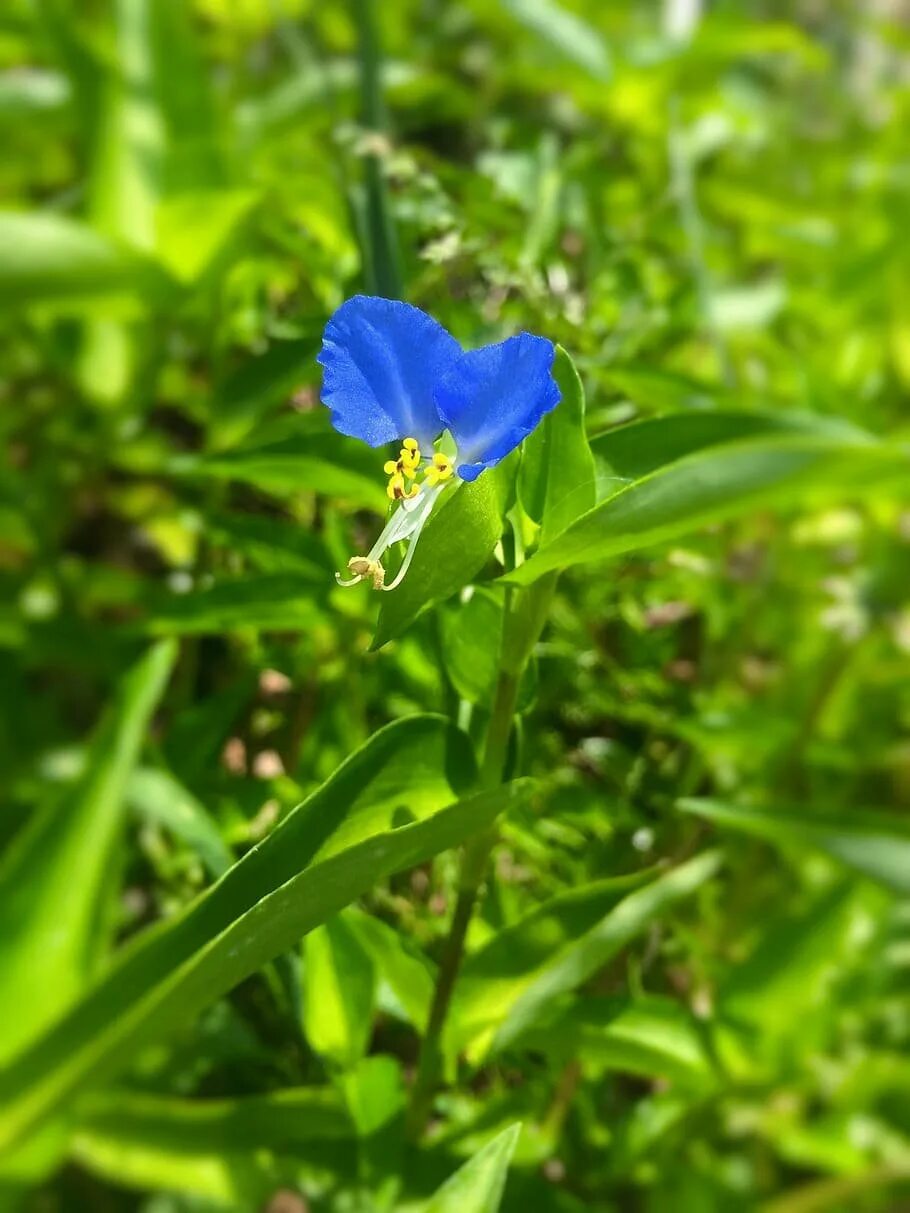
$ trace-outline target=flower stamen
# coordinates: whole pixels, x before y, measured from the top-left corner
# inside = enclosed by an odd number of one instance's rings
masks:
[[[336,580],[340,586],[351,586],[368,577],[372,580],[374,589],[382,589],[384,585],[385,571],[380,561],[361,556],[351,558],[348,562],[348,569],[355,575],[350,579],[342,579],[336,575]]]
[[[424,478],[426,485],[433,486],[443,483],[451,478],[454,474],[454,462],[449,456],[439,453],[435,453],[430,464],[426,470]]]
[[[400,584],[411,563],[421,531],[429,518],[436,500],[444,486],[427,488],[416,501],[413,493],[404,497],[397,509],[393,511],[385,527],[368,555],[351,557],[347,566],[353,576],[346,579],[336,572],[336,581],[340,586],[347,587],[354,585],[365,579],[370,579],[374,589],[390,591]],[[408,546],[398,572],[390,584],[385,584],[385,570],[380,560],[387,550],[400,542],[406,542]],[[411,486],[419,492],[419,486]]]
[[[397,460],[386,460],[383,470],[389,478],[386,491],[390,500],[403,500],[415,497],[420,491],[420,484],[406,484],[406,481],[413,481],[417,474],[421,459],[421,453],[417,440],[409,437],[404,439]]]

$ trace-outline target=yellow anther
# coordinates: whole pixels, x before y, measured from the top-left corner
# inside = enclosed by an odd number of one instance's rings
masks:
[[[413,475],[419,465],[421,456],[419,446],[414,438],[406,438],[401,448],[399,458],[399,470]]]
[[[405,489],[404,479],[414,480],[419,468],[421,456],[417,439],[405,437],[397,460],[388,460],[383,464],[385,474],[390,477],[387,487],[387,494],[392,501],[415,496],[419,491],[419,487],[415,485]]]
[[[404,474],[397,471],[390,476],[387,486],[387,494],[390,500],[400,500],[414,498],[420,491],[420,486],[414,483],[406,487]]]
[[[402,474],[397,471],[390,476],[387,486],[387,494],[390,500],[400,499],[404,491],[404,478]]]
[[[435,453],[431,464],[427,469],[425,475],[425,482],[431,487],[450,479],[454,473],[454,467],[451,458],[441,453]]]

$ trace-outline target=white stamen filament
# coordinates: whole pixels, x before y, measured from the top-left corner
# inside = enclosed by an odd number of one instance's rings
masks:
[[[382,590],[392,590],[400,584],[411,563],[420,534],[431,513],[436,500],[445,487],[444,482],[431,487],[425,487],[417,497],[402,500],[367,556],[363,559],[368,568],[352,577],[346,579],[336,572],[336,581],[339,586],[348,587],[355,585],[371,574],[372,567],[376,565],[386,550],[396,543],[409,540],[409,545],[401,566],[394,580],[388,585],[381,585]]]

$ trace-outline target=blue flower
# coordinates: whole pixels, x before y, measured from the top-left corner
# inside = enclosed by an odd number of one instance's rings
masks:
[[[559,403],[561,395],[552,373],[555,351],[552,342],[525,332],[504,341],[465,353],[442,375],[435,388],[434,399],[440,422],[453,435],[457,450],[456,472],[465,481],[473,481],[485,470],[496,465],[536,428],[542,417]]]
[[[377,297],[355,296],[340,306],[327,323],[318,362],[325,368],[321,400],[331,409],[332,423],[342,434],[362,440],[374,447],[413,436],[424,448],[431,448],[441,429],[433,398],[435,385],[463,353],[457,341],[429,315],[408,304]]]
[[[411,561],[418,536],[438,497],[455,476],[470,482],[505,458],[560,401],[560,392],[551,372],[556,351],[551,341],[525,333],[466,353],[454,338],[428,314],[403,302],[357,295],[340,306],[328,322],[317,361],[325,368],[321,400],[329,407],[334,428],[373,447],[396,441],[401,444],[398,458],[385,461],[388,498],[400,504],[370,554],[349,560],[350,585],[369,577],[376,588],[391,589],[399,584]],[[387,587],[381,557],[389,546],[405,539],[410,545],[396,579]],[[435,446],[446,430],[450,440],[441,451]]]

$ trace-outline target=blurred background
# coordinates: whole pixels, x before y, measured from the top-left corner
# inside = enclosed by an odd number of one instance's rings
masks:
[[[376,599],[335,589],[332,573],[377,532],[386,501],[376,455],[329,428],[314,360],[328,314],[355,290],[406,298],[430,311],[469,347],[527,328],[561,342],[583,375],[592,441],[624,422],[664,417],[656,439],[672,452],[677,417],[721,417],[728,437],[749,432],[767,413],[824,414],[882,437],[907,440],[910,381],[910,6],[903,0],[387,0],[5,0],[0,13],[0,661],[0,1063],[40,1032],[67,980],[21,924],[65,921],[90,903],[101,955],[189,902],[384,723],[420,710],[482,722],[496,668],[483,640],[499,618],[485,593],[422,618],[402,639],[368,656]],[[416,1055],[416,1029],[378,987],[355,999],[357,1030],[338,1046],[299,983],[331,959],[342,982],[357,985],[361,952],[316,945],[244,984],[176,1038],[138,1057],[116,1091],[97,1093],[61,1131],[0,1163],[0,1207],[45,1212],[410,1209],[500,1126],[524,1122],[503,1209],[701,1212],[764,1208],[770,1213],[910,1209],[910,512],[899,496],[872,483],[823,509],[763,510],[646,551],[564,576],[521,703],[524,767],[541,782],[533,805],[507,820],[471,946],[571,888],[718,845],[724,866],[589,979],[525,1047],[449,1085],[436,1164],[409,1165],[397,1145],[336,1156],[323,1143],[273,1141],[275,1091],[337,1084],[380,1054],[406,1083]],[[66,807],[87,766],[87,739],[150,640],[178,640],[176,669],[135,759],[122,757],[123,814],[103,839],[75,836],[75,879],[23,872],[16,848],[39,814]],[[438,958],[452,906],[452,853],[373,890],[357,912],[387,927],[402,955]],[[390,1204],[387,1170],[407,1177]]]

